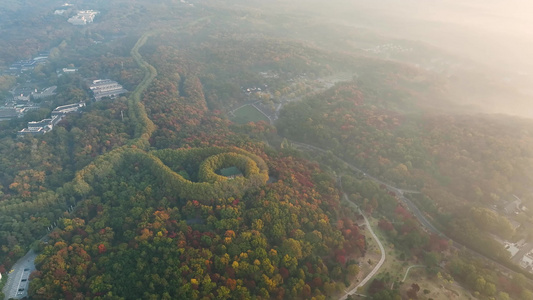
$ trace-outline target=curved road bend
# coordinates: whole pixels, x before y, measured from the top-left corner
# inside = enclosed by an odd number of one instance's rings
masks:
[[[381,267],[385,261],[386,257],[385,249],[377,236],[374,232],[367,218],[361,211],[353,202],[348,199],[347,195],[343,191],[343,198],[352,206],[357,209],[364,219],[366,225],[372,236],[376,241],[379,247],[381,252],[381,256],[380,260],[369,274],[356,286],[350,290],[346,292],[343,296],[338,299],[342,300],[346,300],[348,296],[356,293],[357,289],[365,285],[368,281],[374,277]]]
[[[497,261],[478,252],[460,243],[446,235],[439,230],[430,222],[426,218],[414,203],[410,200],[404,197],[404,193],[419,193],[421,192],[400,189],[382,181],[366,173],[362,170],[333,154],[334,157],[342,162],[347,166],[354,171],[361,173],[366,177],[380,184],[382,184],[397,195],[400,200],[406,205],[425,229],[429,231],[453,241],[453,247],[459,250],[467,251],[469,253],[485,259],[496,265],[502,270],[510,274],[520,274],[522,273],[511,269]],[[293,144],[299,147],[324,153],[328,153],[328,151],[318,147],[295,141],[288,140]]]

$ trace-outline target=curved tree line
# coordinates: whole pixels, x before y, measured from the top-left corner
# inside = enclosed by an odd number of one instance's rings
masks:
[[[134,129],[134,135],[135,139],[132,144],[145,149],[150,146],[149,145],[148,141],[155,129],[155,125],[148,117],[144,106],[141,102],[141,95],[151,83],[157,75],[157,70],[151,65],[144,60],[138,51],[146,42],[151,33],[145,33],[137,42],[131,50],[131,55],[140,68],[144,71],[145,75],[142,81],[136,88],[131,95],[128,102],[129,110],[129,118],[133,121]]]
[[[159,168],[165,172],[157,171],[158,176],[165,176],[162,180],[163,183],[171,182],[170,187],[177,190],[176,193],[182,198],[196,199],[200,201],[210,201],[213,199],[232,197],[241,197],[246,190],[254,187],[258,187],[265,184],[268,179],[268,168],[265,162],[260,157],[239,148],[227,148],[211,147],[194,149],[166,150],[155,151],[153,163],[158,164]],[[183,177],[183,163],[193,161],[199,162],[198,169],[197,182],[192,181]],[[232,180],[226,178],[215,173],[216,170],[221,168],[232,166],[244,171],[244,177],[238,177]],[[167,166],[174,166],[173,170]],[[180,168],[182,172],[176,173]],[[168,177],[172,176],[172,182]],[[191,175],[186,172],[185,175]]]
[[[145,33],[138,40],[130,52],[132,57],[145,74],[142,81],[136,88],[130,96],[128,100],[128,106],[129,110],[128,114],[134,128],[134,140],[129,144],[135,147],[145,149],[149,147],[149,139],[155,130],[155,125],[148,117],[144,106],[140,100],[141,95],[146,89],[157,75],[157,72],[155,68],[142,59],[142,57],[138,51],[146,42],[151,33]],[[130,146],[124,146],[113,150],[99,157],[93,162],[81,170],[77,172],[75,177],[72,183],[68,183],[64,186],[70,189],[76,194],[81,195],[86,194],[90,188],[89,183],[96,177],[104,177],[109,176],[112,172],[114,167],[118,165],[123,158],[122,155],[127,151],[132,151]]]
[[[147,153],[139,149],[122,147],[114,150],[106,155],[100,157],[93,163],[77,173],[75,180],[66,186],[76,198],[81,199],[88,195],[94,182],[107,180],[124,161],[135,162],[141,168],[148,171],[159,178],[163,188],[183,199],[196,199],[200,201],[210,201],[214,199],[233,197],[240,197],[247,189],[264,185],[268,179],[268,169],[265,162],[259,157],[244,150],[236,148],[221,148],[217,147],[173,150],[167,149]],[[215,174],[216,169],[234,166],[244,171],[245,176],[229,180],[225,177]],[[191,181],[187,173],[182,166],[185,162],[197,162],[198,181]]]
[[[144,106],[140,100],[140,96],[157,75],[156,69],[145,61],[142,58],[138,51],[145,43],[151,33],[145,33],[137,42],[130,52],[137,64],[145,71],[144,79],[137,87],[129,98],[130,119],[135,122],[134,133],[135,140],[128,146],[124,146],[113,150],[99,157],[95,161],[76,173],[74,180],[64,186],[67,198],[80,200],[91,191],[91,183],[95,180],[104,179],[113,176],[114,171],[124,160],[126,156],[133,157],[162,179],[165,188],[173,189],[182,198],[193,198],[205,201],[225,197],[238,196],[251,187],[255,187],[265,184],[268,179],[268,167],[262,158],[239,148],[222,148],[214,147],[208,148],[173,150],[168,149],[147,153],[140,149],[147,149],[149,145],[149,140],[155,129],[155,125],[148,117]],[[199,167],[198,173],[203,174],[198,182],[194,182],[173,171],[180,168],[182,164],[190,161],[204,162]],[[225,178],[214,173],[218,169],[228,166],[235,166],[244,172],[245,177],[229,181]]]

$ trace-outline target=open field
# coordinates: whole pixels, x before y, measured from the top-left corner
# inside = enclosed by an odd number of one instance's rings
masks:
[[[269,122],[269,119],[253,106],[251,105],[247,105],[238,109],[234,112],[234,116],[231,120],[236,123],[241,124],[245,124],[250,122],[254,122],[263,121]]]
[[[418,293],[418,299],[424,300],[430,298],[436,300],[458,300],[477,299],[465,289],[454,281],[449,281],[443,278],[438,278],[436,275],[435,278],[428,278],[425,269],[417,268],[415,269],[411,269],[407,278],[401,287],[402,295],[404,295],[411,285],[411,284],[416,283],[420,286],[420,290]],[[424,294],[424,290],[430,291],[428,294]],[[407,269],[405,267],[404,274]]]
[[[407,268],[408,264],[410,264],[413,262],[405,262],[398,259],[398,254],[393,245],[379,228],[378,225],[378,220],[374,218],[371,218],[370,221],[371,222],[376,234],[381,241],[384,247],[386,252],[387,258],[378,275],[387,273],[387,272],[393,276],[393,278],[397,278],[397,276],[400,280],[403,276],[402,272]]]

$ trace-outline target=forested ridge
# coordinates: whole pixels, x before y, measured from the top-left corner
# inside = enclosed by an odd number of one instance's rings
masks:
[[[485,254],[506,262],[509,256],[502,246],[486,234],[490,233],[505,239],[512,237],[515,231],[509,220],[492,211],[492,207],[502,207],[516,195],[520,195],[530,203],[530,183],[533,178],[531,171],[527,168],[533,161],[530,150],[533,145],[533,137],[530,130],[532,124],[528,121],[495,115],[444,113],[429,112],[425,98],[419,95],[403,96],[406,106],[402,108],[388,103],[387,96],[373,93],[374,89],[368,86],[365,81],[356,81],[339,84],[335,87],[306,101],[292,104],[282,111],[278,125],[280,133],[295,140],[313,144],[330,150],[371,174],[376,175],[397,186],[422,191],[423,196],[413,195],[414,199],[439,222],[451,236]],[[393,81],[385,80],[381,82],[394,90],[397,82],[403,82],[405,74]],[[523,216],[523,225],[532,216],[528,213]]]
[[[344,254],[355,248],[361,256],[365,250],[364,236],[358,234],[357,226],[340,216],[338,194],[333,187],[335,181],[322,175],[316,167],[308,166],[297,160],[281,157],[271,163],[272,172],[279,178],[278,183],[254,189],[239,198],[216,198],[207,203],[176,196],[172,190],[161,188],[159,176],[137,159],[125,160],[118,165],[112,180],[105,177],[91,184],[93,191],[86,195],[75,217],[63,219],[36,261],[42,265],[31,286],[35,298],[83,296],[148,297],[157,295],[169,298],[198,298],[212,294],[222,298],[249,298],[252,294],[267,298],[277,296],[291,298],[332,293],[339,289],[344,281],[357,273],[355,262],[347,263]],[[339,228],[330,224],[342,218],[347,222],[339,222]],[[342,253],[331,251],[338,247],[344,249]],[[59,285],[51,282],[60,280]]]
[[[76,173],[71,182],[51,193],[55,203],[76,204],[75,212],[59,219],[58,228],[51,233],[48,242],[39,244],[38,269],[32,276],[30,295],[37,299],[86,297],[101,298],[161,297],[165,299],[215,297],[221,299],[278,298],[320,298],[341,290],[358,272],[356,259],[366,253],[365,240],[349,212],[340,209],[339,193],[335,187],[335,180],[314,165],[298,159],[273,153],[266,155],[262,145],[231,131],[227,122],[200,105],[200,114],[186,112],[197,103],[205,103],[201,84],[192,74],[163,74],[157,76],[144,94],[141,104],[139,96],[144,90],[135,90],[127,103],[133,143],[118,147],[100,156]],[[230,180],[215,173],[219,168],[236,166],[244,176]],[[164,145],[186,145],[182,149],[145,152],[146,142]],[[183,80],[181,96],[170,82],[169,78]],[[156,131],[150,120],[165,101],[169,105],[155,119]],[[225,138],[212,138],[222,131]],[[205,130],[216,124],[218,131]],[[155,74],[145,65],[147,74]],[[177,117],[181,122],[168,122]],[[166,136],[171,131],[179,136]],[[182,124],[190,126],[175,130]],[[202,148],[189,148],[191,144]],[[265,184],[270,176],[272,183]]]
[[[30,23],[50,23],[34,30],[35,38],[20,39],[11,36],[0,52],[0,60],[23,59],[42,47],[51,47],[49,61],[29,73],[0,76],[0,96],[16,83],[34,88],[57,84],[57,96],[39,102],[40,107],[20,118],[0,123],[0,271],[4,276],[30,248],[37,251],[36,270],[30,274],[29,297],[39,299],[336,299],[355,286],[374,266],[380,254],[361,224],[363,218],[339,200],[344,191],[370,220],[387,250],[386,265],[358,292],[375,299],[434,299],[447,290],[479,299],[531,299],[531,283],[520,274],[508,275],[489,261],[460,250],[442,236],[428,234],[396,194],[368,178],[369,174],[397,187],[421,192],[407,195],[445,234],[496,260],[510,265],[509,254],[496,239],[514,241],[528,237],[526,228],[533,219],[533,210],[519,210],[510,217],[500,213],[512,197],[519,196],[525,205],[533,204],[530,188],[533,138],[530,121],[506,116],[464,113],[445,98],[450,78],[357,49],[337,48],[330,43],[353,43],[342,29],[328,37],[327,49],[314,40],[301,37],[327,29],[309,25],[315,21],[301,16],[251,8],[226,1],[160,1],[149,5],[141,0],[119,0],[108,3],[97,1],[102,13],[92,26],[74,28],[49,11]],[[67,116],[46,135],[17,138],[15,133],[32,121],[48,118],[55,106],[86,101],[84,112]],[[87,83],[96,78],[111,78],[131,91],[121,97],[93,103]],[[269,120],[239,123],[236,113],[240,107],[245,107]],[[299,152],[291,144],[291,140],[321,147],[320,154]],[[424,265],[414,273],[413,284],[400,281],[407,267]],[[0,12],[0,33],[17,24]],[[347,168],[336,156],[364,170],[364,175]],[[75,74],[60,74],[63,67],[79,69]],[[233,169],[233,176],[222,175],[225,168]],[[365,36],[361,48],[373,39]],[[430,281],[433,285],[423,290],[419,289]],[[10,0],[9,9],[19,2]]]

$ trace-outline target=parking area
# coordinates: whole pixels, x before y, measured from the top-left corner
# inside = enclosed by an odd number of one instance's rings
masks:
[[[8,275],[8,280],[5,286],[3,291],[5,295],[5,299],[19,299],[27,297],[28,293],[29,281],[29,276],[35,269],[34,261],[37,255],[33,250],[31,250],[15,264],[11,270]]]

